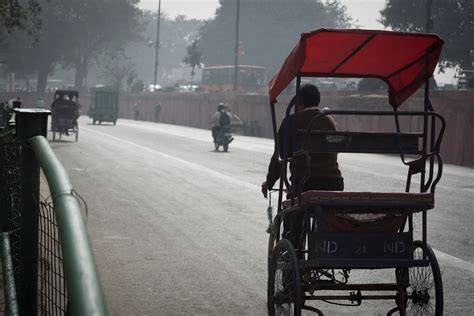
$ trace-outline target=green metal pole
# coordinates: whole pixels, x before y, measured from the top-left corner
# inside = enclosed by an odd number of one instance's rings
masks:
[[[21,213],[19,216],[19,224],[18,237],[15,257],[16,271],[15,276],[19,311],[20,315],[36,315],[38,311],[38,240],[39,218],[39,207],[40,167],[34,151],[26,143],[28,138],[35,135],[46,135],[47,131],[47,118],[49,114],[48,110],[28,109],[23,109],[19,108],[15,110],[16,140],[21,146],[20,160],[21,166]]]
[[[78,200],[73,193],[73,189],[66,171],[55,155],[45,137],[37,136],[29,139],[47,179],[54,205],[54,211],[56,216],[63,255],[65,276],[68,294],[68,315],[107,315],[107,307],[96,266],[89,238]]]
[[[0,238],[2,261],[2,269],[4,289],[5,299],[5,315],[10,316],[14,316],[18,315],[18,309],[16,293],[15,281],[14,274],[9,237],[8,233],[2,232],[4,233],[0,233]]]

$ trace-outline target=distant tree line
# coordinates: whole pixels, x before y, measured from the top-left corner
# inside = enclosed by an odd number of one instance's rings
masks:
[[[48,77],[58,68],[74,70],[74,83],[77,89],[83,88],[92,68],[95,76],[111,85],[138,89],[151,81],[153,75],[157,13],[148,11],[140,11],[137,7],[138,0],[0,0],[0,64],[4,72],[13,72],[28,85],[30,79],[37,77],[37,91],[45,91]],[[276,72],[302,33],[318,28],[343,28],[351,26],[351,20],[340,0],[257,0],[240,0],[240,46],[239,63],[265,66],[269,75]],[[214,18],[202,21],[179,16],[173,19],[163,14],[161,18],[159,52],[159,82],[168,80],[173,68],[189,64],[193,69],[202,65],[218,65],[233,64],[235,44],[236,0],[221,0]],[[442,58],[442,67],[459,66],[464,69],[472,69],[474,46],[474,2],[470,0],[432,0],[432,32],[439,34],[445,41]],[[415,32],[424,31],[425,24],[426,0],[386,0],[385,8],[381,12],[380,23],[395,30]]]
[[[172,74],[172,70],[183,65],[183,59],[187,52],[187,48],[198,36],[198,31],[203,22],[195,19],[188,19],[184,16],[178,16],[173,19],[162,12],[160,27],[160,41],[159,54],[158,77],[158,83],[167,82]],[[155,54],[155,47],[157,24],[157,16],[156,12],[144,11],[140,18],[140,23],[143,27],[138,38],[126,46],[125,53],[134,63],[135,69],[139,78],[149,84],[153,82]]]
[[[295,0],[291,1],[283,0],[240,0],[240,32],[241,50],[244,54],[239,57],[239,64],[248,64],[266,67],[268,74],[272,74],[278,70],[283,61],[299,39],[299,34],[323,27],[330,28],[342,28],[350,26],[350,20],[345,11],[345,7],[336,0],[323,2],[314,0]],[[220,6],[217,10],[215,18],[205,22],[200,31],[200,47],[204,64],[209,65],[226,65],[233,64],[234,60],[236,13],[236,0],[220,0]]]
[[[438,34],[445,42],[441,58],[442,62],[440,66],[445,67],[459,66],[463,69],[472,69],[473,65],[474,51],[474,0],[432,0],[430,32]],[[380,21],[384,26],[389,27],[395,30],[413,32],[425,32],[427,0],[388,0],[384,8],[381,12],[381,17]]]
[[[33,30],[37,33],[32,37],[30,32],[25,32],[22,27],[12,28],[10,32],[1,34],[0,44],[2,51],[6,51],[3,57],[3,62],[6,66],[8,72],[13,72],[28,83],[29,78],[36,73],[37,80],[37,91],[45,91],[48,75],[54,71],[54,67],[58,65],[75,70],[75,85],[77,89],[83,88],[90,63],[101,54],[105,52],[114,52],[120,49],[137,34],[138,28],[137,20],[140,13],[136,6],[138,0],[36,0],[37,4],[41,9],[36,11],[41,22],[40,28]]]

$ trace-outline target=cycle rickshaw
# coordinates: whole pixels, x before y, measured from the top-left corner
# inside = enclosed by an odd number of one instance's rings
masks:
[[[322,315],[321,309],[307,304],[311,301],[359,306],[364,300],[392,300],[393,305],[387,314],[443,315],[443,289],[440,269],[434,253],[427,241],[427,211],[434,208],[434,192],[442,173],[442,162],[439,152],[445,125],[443,117],[434,111],[429,98],[429,82],[438,61],[443,43],[438,36],[430,34],[366,30],[343,30],[319,29],[303,35],[269,85],[270,103],[275,144],[281,160],[281,167],[278,203],[278,211],[271,224],[268,257],[268,314],[301,315],[302,308]],[[392,110],[324,110],[312,120],[308,129],[284,130],[284,137],[291,137],[294,147],[290,154],[285,141],[281,146],[278,141],[275,105],[277,97],[296,78],[296,93],[286,109],[287,118],[297,102],[302,77],[324,77],[379,78],[389,86],[389,100]],[[317,153],[370,153],[399,155],[407,171],[406,185],[398,192],[360,192],[302,191],[303,184],[309,176],[309,166],[312,156]],[[393,126],[389,131],[321,131],[313,128],[314,120],[325,115],[336,117],[375,117],[390,121]],[[393,280],[389,283],[362,283],[352,284],[349,280],[351,270],[371,270],[376,269],[394,269]],[[296,214],[302,214],[302,232],[294,245],[282,235],[283,222]],[[399,111],[401,104],[424,84],[424,108],[419,111]],[[287,174],[288,164],[294,159],[301,159],[306,165],[307,173],[299,184],[290,183]],[[420,177],[419,191],[411,192],[413,176]],[[406,131],[407,126],[420,125],[417,131]],[[284,201],[285,191],[290,193],[290,198]],[[407,118],[411,120],[412,124],[404,124]]]
[[[62,135],[67,135],[74,134],[76,143],[78,140],[79,132],[77,119],[80,115],[79,93],[77,91],[69,90],[56,90],[53,101],[51,105],[51,130],[53,134],[53,141],[56,140],[56,135],[57,133],[60,140]]]

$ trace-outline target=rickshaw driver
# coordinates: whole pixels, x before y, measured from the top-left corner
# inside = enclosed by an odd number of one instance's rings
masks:
[[[302,188],[302,192],[311,190],[340,191],[344,191],[344,181],[337,160],[337,153],[320,153],[311,155],[310,176]],[[318,108],[320,101],[320,94],[318,88],[312,84],[307,84],[300,87],[299,98],[299,104],[296,104],[295,112],[283,120],[278,131],[278,137],[280,148],[283,148],[284,138],[284,132],[287,124],[290,124],[288,130],[290,134],[287,138],[288,157],[292,157],[291,133],[296,114],[298,128],[306,130],[309,126],[313,118],[321,114],[321,112]],[[275,151],[272,155],[268,170],[266,181],[262,183],[261,189],[265,198],[267,197],[268,189],[273,187],[275,183],[280,177],[280,169],[281,169],[277,152]],[[292,215],[291,219],[284,221],[284,236],[296,246],[302,229],[301,225],[303,218],[302,214]],[[302,179],[305,173],[305,160],[292,160],[290,164],[290,180],[293,187],[297,187],[298,181]],[[319,118],[312,126],[312,130],[323,130],[336,131],[336,121],[330,116],[326,115]],[[290,192],[288,197],[292,197],[294,193]]]

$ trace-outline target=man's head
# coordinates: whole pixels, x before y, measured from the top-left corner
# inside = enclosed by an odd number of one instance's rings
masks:
[[[218,111],[225,110],[225,104],[222,102],[220,102],[217,108]]]
[[[300,88],[299,95],[299,99],[304,108],[312,107],[316,107],[319,105],[320,101],[320,93],[318,89],[315,85],[311,84],[305,84]]]

